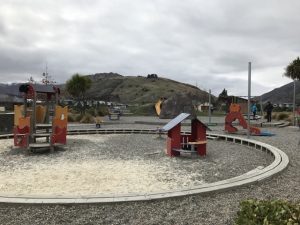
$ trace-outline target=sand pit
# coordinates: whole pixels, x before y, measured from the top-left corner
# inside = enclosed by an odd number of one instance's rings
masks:
[[[207,157],[203,158],[195,157],[179,157],[170,158],[164,153],[165,145],[165,139],[158,139],[156,135],[139,135],[124,134],[120,135],[90,135],[68,136],[68,144],[64,150],[57,151],[53,154],[47,153],[40,153],[27,156],[21,151],[17,149],[12,149],[13,139],[0,140],[0,193],[7,195],[60,195],[69,196],[102,195],[115,195],[139,193],[149,193],[172,190],[213,182],[240,175],[259,166],[263,167],[271,163],[272,158],[260,151],[256,151],[248,147],[215,141],[208,141]]]

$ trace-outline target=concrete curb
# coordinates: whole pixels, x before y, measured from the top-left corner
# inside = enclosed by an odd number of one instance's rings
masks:
[[[82,204],[87,203],[98,203],[119,202],[142,201],[177,197],[181,196],[212,193],[218,191],[222,191],[228,189],[236,188],[240,186],[259,182],[272,176],[284,170],[288,166],[289,160],[287,155],[279,149],[271,145],[254,140],[238,137],[218,134],[208,133],[206,138],[221,140],[251,147],[256,150],[260,150],[272,155],[274,157],[274,161],[268,166],[264,168],[251,171],[239,176],[217,182],[194,186],[189,188],[170,191],[166,192],[144,193],[117,195],[104,195],[82,196],[53,196],[13,195],[0,194],[0,202],[5,203],[40,204],[74,204],[78,203]],[[75,130],[67,132],[69,135],[88,134],[129,134],[137,133],[144,134],[158,134],[158,130],[122,129],[117,129],[105,130],[101,129],[97,130]],[[11,138],[8,134],[6,138]]]

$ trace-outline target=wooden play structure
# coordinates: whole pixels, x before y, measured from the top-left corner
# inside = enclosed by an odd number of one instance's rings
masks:
[[[59,88],[49,85],[27,84],[23,84],[19,87],[19,91],[22,93],[24,100],[24,105],[14,105],[14,146],[23,148],[29,152],[32,152],[38,149],[49,149],[53,152],[55,147],[66,144],[68,110],[69,108],[58,106],[58,99],[60,92]]]
[[[229,112],[225,118],[225,131],[229,133],[237,133],[238,131],[239,130],[235,127],[234,127],[232,123],[236,120],[240,121],[239,122],[239,125],[243,127],[244,129],[248,129],[248,125],[249,127],[250,133],[252,135],[260,135],[262,134],[260,129],[256,127],[252,126],[249,126],[244,117],[241,112],[241,107],[239,104],[233,103],[230,105]]]
[[[191,119],[191,134],[181,134],[181,122],[186,119],[191,115],[186,113],[182,113],[172,120],[161,129],[163,131],[167,131],[167,151],[166,151],[169,156],[180,156],[181,153],[188,153],[193,154],[193,153],[197,154],[201,156],[206,156],[206,146],[207,142],[206,135],[206,130],[209,130],[209,128],[199,120],[196,118]]]

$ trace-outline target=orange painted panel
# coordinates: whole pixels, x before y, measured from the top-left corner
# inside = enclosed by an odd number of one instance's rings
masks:
[[[240,112],[241,110],[241,106],[238,104],[232,103],[230,106],[230,112]]]
[[[62,128],[67,127],[67,119],[62,120],[55,118],[53,120],[53,128],[58,127]]]
[[[23,117],[19,118],[19,123],[18,128],[22,129],[26,127],[28,127],[29,129],[30,125],[30,117]]]
[[[68,108],[67,106],[63,107],[59,106],[55,106],[55,118],[62,120],[67,119],[68,113]]]
[[[24,106],[22,105],[14,105],[14,125],[17,126],[19,125],[19,118],[23,117]]]

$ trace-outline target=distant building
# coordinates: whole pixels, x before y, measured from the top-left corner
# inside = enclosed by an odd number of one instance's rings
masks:
[[[19,97],[7,95],[5,94],[0,94],[0,106],[4,107],[8,110],[13,110],[15,104],[21,104],[23,103],[23,99]]]
[[[205,112],[209,110],[209,103],[207,102],[201,104],[197,107],[198,111],[203,112]],[[210,107],[213,108],[213,106],[214,105],[210,104]]]

